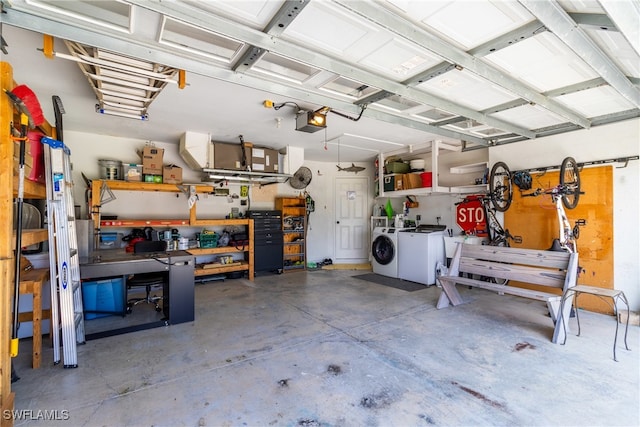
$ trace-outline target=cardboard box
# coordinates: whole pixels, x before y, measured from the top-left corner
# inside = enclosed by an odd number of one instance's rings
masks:
[[[252,147],[252,166],[251,171],[258,172],[279,173],[279,162],[278,151],[273,149],[266,148],[262,148]]]
[[[143,164],[124,164],[124,177],[125,181],[142,181],[143,169]]]
[[[242,152],[240,144],[214,142],[214,168],[217,169],[242,170],[246,171],[252,165],[252,148],[249,144],[245,143],[245,160],[246,164],[243,168],[242,161]]]
[[[404,174],[397,174],[396,176],[395,174],[394,191],[399,191],[404,189],[405,188],[404,183],[404,178],[403,180]]]
[[[145,146],[143,150],[143,154],[142,158],[143,162],[143,174],[156,175],[162,175],[163,171],[163,159],[164,149],[160,149],[152,146]]]
[[[402,175],[400,174],[390,174],[388,175],[384,175],[383,180],[383,188],[385,192],[388,191],[395,191],[399,189],[396,186],[396,182],[399,182],[400,189],[402,189]]]
[[[162,180],[163,178],[163,183],[172,184],[182,184],[182,168],[175,165],[166,165],[163,169]]]
[[[403,174],[403,181],[404,181],[403,185],[404,189],[422,188],[422,179],[419,173],[410,173],[408,174]]]

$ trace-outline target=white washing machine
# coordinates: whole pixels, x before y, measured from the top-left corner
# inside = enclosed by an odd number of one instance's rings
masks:
[[[423,284],[427,286],[434,285],[436,277],[435,269],[438,262],[445,264],[445,255],[444,230],[447,226],[433,225],[418,226],[415,230],[406,230],[399,233],[398,242],[399,251],[403,255],[399,258],[398,265],[398,278]]]
[[[398,262],[399,258],[398,249],[398,237],[399,233],[404,228],[382,227],[377,227],[373,229],[372,238],[371,252],[372,256],[372,267],[374,273],[394,278],[398,278]]]

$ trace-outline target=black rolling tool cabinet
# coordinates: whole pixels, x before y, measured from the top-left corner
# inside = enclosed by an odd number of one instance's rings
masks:
[[[246,212],[246,217],[254,220],[254,272],[282,272],[283,266],[283,247],[282,212],[278,210],[251,210]]]

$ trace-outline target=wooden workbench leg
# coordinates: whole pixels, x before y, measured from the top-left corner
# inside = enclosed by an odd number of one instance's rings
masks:
[[[42,289],[43,281],[34,285],[33,294],[32,324],[33,334],[32,342],[33,346],[32,365],[33,369],[39,368],[41,363],[42,337]]]

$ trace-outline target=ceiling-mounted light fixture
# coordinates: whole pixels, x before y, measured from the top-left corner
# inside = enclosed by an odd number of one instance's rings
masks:
[[[148,114],[136,114],[133,112],[123,111],[106,108],[101,107],[99,104],[95,104],[95,112],[105,115],[109,115],[146,121],[149,119]]]
[[[329,107],[323,107],[315,111],[300,111],[296,118],[296,130],[311,133],[318,131],[326,127],[326,115],[329,110]]]

